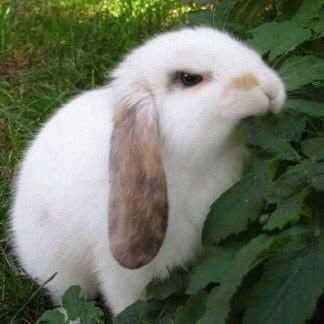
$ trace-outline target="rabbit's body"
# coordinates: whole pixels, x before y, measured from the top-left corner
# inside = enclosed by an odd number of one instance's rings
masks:
[[[210,205],[216,197],[237,181],[240,175],[242,162],[242,149],[238,147],[223,147],[207,160],[196,160],[192,159],[169,161],[166,175],[169,189],[169,224],[165,241],[157,257],[149,264],[137,270],[124,269],[112,257],[109,252],[109,241],[107,236],[108,192],[109,175],[108,171],[109,149],[107,143],[112,131],[112,117],[110,89],[104,88],[86,93],[76,98],[58,112],[46,125],[30,148],[18,177],[16,203],[13,213],[13,225],[16,242],[16,251],[25,270],[41,283],[48,279],[51,274],[58,272],[57,276],[47,286],[58,301],[66,289],[73,284],[80,284],[91,299],[97,291],[98,287],[111,303],[113,310],[117,312],[137,298],[145,285],[155,276],[165,277],[174,266],[184,266],[195,254],[200,246],[202,225]],[[180,170],[174,163],[184,165]],[[117,297],[117,290],[121,296]]]
[[[28,150],[17,178],[15,202],[11,214],[15,251],[24,269],[40,284],[57,271],[57,276],[46,286],[57,303],[66,289],[72,285],[80,285],[90,299],[100,290],[115,314],[140,297],[147,283],[154,277],[166,277],[175,266],[185,266],[194,259],[201,247],[201,230],[210,206],[215,199],[239,179],[242,170],[244,147],[231,142],[230,134],[240,119],[246,116],[263,113],[269,109],[279,110],[284,100],[284,87],[274,72],[264,65],[257,55],[225,34],[205,29],[192,29],[163,35],[136,50],[115,70],[113,83],[109,86],[82,94],[60,109],[45,125]],[[234,60],[226,68],[224,61],[220,63],[226,74],[212,78],[213,65],[218,49],[202,61],[186,58],[186,50],[194,57],[198,40],[202,48],[212,46],[214,38],[227,46],[232,57],[236,57],[234,51],[239,49],[244,64]],[[201,78],[182,76],[180,85],[176,65],[181,69],[192,69],[197,73],[202,65],[202,84],[189,88]],[[170,54],[167,46],[169,42],[184,51],[183,58]],[[179,35],[188,41],[181,45],[178,40]],[[166,72],[162,72],[168,65],[176,66]],[[149,54],[158,49],[157,58]],[[155,67],[154,73],[143,64]]]

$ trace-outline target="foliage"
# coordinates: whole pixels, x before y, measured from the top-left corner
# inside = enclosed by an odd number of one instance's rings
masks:
[[[61,308],[46,311],[42,315],[38,320],[36,324],[46,323],[65,324],[79,319],[81,324],[90,324],[101,323],[103,320],[103,312],[100,308],[95,306],[95,303],[90,301],[86,301],[84,297],[81,296],[81,288],[77,286],[71,286],[65,293],[62,298],[62,303],[63,309]]]
[[[278,70],[286,85],[288,93],[287,108],[282,114],[244,120],[237,135],[249,145],[252,157],[241,181],[226,192],[213,204],[207,217],[202,235],[203,242],[211,253],[188,271],[176,270],[166,282],[153,281],[147,288],[147,300],[134,303],[114,319],[114,323],[223,323],[228,322],[249,323],[303,323],[320,315],[320,306],[316,309],[317,301],[323,293],[324,283],[324,122],[324,63],[323,59],[324,15],[324,0],[182,0],[182,5],[175,1],[150,0],[102,1],[87,0],[59,1],[49,0],[45,2],[34,0],[21,5],[14,1],[0,6],[0,25],[2,29],[0,39],[0,159],[1,165],[0,198],[0,277],[0,323],[16,319],[20,322],[33,322],[49,305],[40,290],[24,277],[14,263],[8,248],[8,237],[5,232],[4,215],[8,209],[9,180],[22,151],[23,143],[30,139],[35,130],[54,108],[81,89],[91,88],[104,82],[105,74],[131,46],[154,33],[180,21],[184,12],[190,24],[202,24],[228,30],[258,50],[269,63]],[[96,304],[84,300],[78,287],[71,287],[64,296],[63,303],[66,315],[56,309],[48,310],[39,318],[38,323],[66,323],[79,317],[82,323],[95,323],[101,320],[103,314]]]

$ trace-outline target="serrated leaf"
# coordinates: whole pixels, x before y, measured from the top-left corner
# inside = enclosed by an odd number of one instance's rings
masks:
[[[154,324],[173,323],[175,314],[177,308],[182,304],[176,299],[169,298],[160,301],[156,300],[146,301],[138,301],[129,306],[114,318],[113,321],[114,324],[130,324],[137,323]]]
[[[80,301],[81,288],[78,286],[71,286],[64,294],[62,298],[62,304],[65,309],[66,309],[68,318],[71,320],[75,320],[79,317],[81,312]]]
[[[80,319],[81,324],[85,324],[98,323],[103,316],[102,310],[98,307],[96,307],[94,302],[90,301],[86,301],[82,295],[81,297],[81,288],[78,286],[71,286],[65,293],[62,298],[62,304],[66,311],[68,316],[69,320],[75,320]]]
[[[147,303],[143,301],[138,301],[133,304],[129,306],[123,311],[114,318],[113,321],[114,324],[121,324],[140,323],[144,319],[146,314],[149,310],[151,306]]]
[[[206,219],[203,230],[203,241],[208,244],[216,243],[224,239],[233,234],[237,234],[247,229],[249,220],[253,221],[258,217],[264,206],[264,194],[267,181],[266,170],[266,164],[265,160],[258,160],[256,166],[242,178],[240,182],[239,182],[219,197],[211,207],[210,211]]]
[[[270,257],[283,258],[284,260],[296,257],[302,253],[309,244],[314,238],[314,233],[313,229],[308,227],[299,225],[294,226],[290,227],[283,231],[279,234],[275,236],[275,240],[270,251],[271,253]]]
[[[276,129],[273,132],[274,136],[283,139],[287,141],[298,141],[301,137],[306,127],[306,119],[305,117],[290,111],[285,111],[278,115],[272,115],[272,123],[269,123],[268,127],[272,127]]]
[[[261,260],[256,261],[261,253],[270,248],[273,242],[273,238],[262,234],[252,240],[237,252],[227,273],[219,287],[214,288],[208,298],[207,302],[206,311],[202,319],[197,323],[202,324],[221,324],[225,323],[230,309],[230,301],[240,284],[245,275],[261,261]]]
[[[267,222],[263,227],[264,230],[271,231],[276,229],[280,229],[284,228],[287,224],[294,224],[298,222],[301,215],[303,211],[303,204],[304,200],[308,194],[308,190],[302,190],[304,191],[298,192],[290,197],[285,201],[279,204],[276,209],[271,215],[270,219]]]
[[[286,141],[285,140],[276,138],[271,143],[267,138],[266,142],[268,146],[263,147],[269,151],[273,153],[278,157],[285,160],[295,161],[300,159],[300,157],[297,151]],[[261,144],[265,144],[264,142]]]
[[[300,138],[306,127],[306,119],[290,112],[286,112],[277,116],[269,115],[263,118],[250,118],[246,120],[241,124],[240,129],[245,135],[246,141],[250,144],[258,146],[265,150],[274,154],[281,159],[292,160],[292,161],[301,159],[299,155],[288,142],[292,141],[296,141]]]
[[[195,294],[200,290],[204,288],[211,283],[220,283],[223,279],[226,274],[235,254],[239,247],[237,246],[231,247],[225,246],[227,247],[219,247],[216,252],[216,255],[209,258],[194,268],[192,273],[190,279],[187,291],[188,294]]]
[[[310,138],[305,140],[301,143],[301,147],[303,154],[313,160],[320,160],[324,159],[324,137],[320,137],[316,138]]]
[[[91,302],[83,300],[81,301],[80,310],[80,320],[81,324],[92,324],[101,323],[103,322],[102,317],[103,319],[103,312],[100,308],[95,306],[95,302]]]
[[[181,292],[183,292],[186,285],[187,278],[187,274],[183,271],[176,272],[175,270],[168,279],[164,280],[154,280],[148,284],[147,288],[146,289],[147,298],[164,299],[169,296],[174,294],[178,294]]]
[[[243,323],[250,324],[271,324],[269,323],[284,324],[289,323],[300,324],[305,323],[307,319],[310,319],[314,310],[317,300],[323,291],[324,283],[324,238],[321,236],[318,243],[306,249],[304,253],[294,258],[288,258],[285,260],[281,257],[270,261],[265,265],[264,273],[252,292],[252,298],[250,298]],[[289,251],[283,250],[280,255],[289,255]]]
[[[319,163],[309,160],[294,166],[288,168],[286,172],[282,175],[268,187],[266,194],[267,200],[274,203],[280,203],[284,201],[296,192],[301,190],[310,185],[312,185],[313,181],[324,174],[324,162]]]
[[[319,13],[324,4],[324,0],[306,0],[308,1],[303,1],[296,14],[292,19],[300,24],[307,25],[312,18],[316,17]]]
[[[280,67],[279,71],[286,86],[288,91],[294,90],[298,89],[303,86],[314,82],[320,80],[324,80],[324,61],[319,58],[315,56],[309,55],[304,56],[293,56],[286,60],[284,64]]]
[[[53,324],[65,324],[65,315],[58,310],[47,310],[49,311],[45,311],[39,319],[38,319],[36,324],[46,323]]]
[[[201,317],[204,313],[206,308],[206,302],[208,297],[208,293],[206,291],[202,291],[197,294],[191,297],[190,298],[187,302],[185,306],[180,306],[177,310],[175,318],[175,323],[178,324],[196,324],[197,322]]]
[[[270,60],[272,60],[278,56],[289,52],[293,50],[300,44],[308,40],[311,36],[311,32],[309,29],[302,26],[291,20],[292,21],[279,22],[269,22],[262,25],[256,28],[251,31],[253,38],[248,41],[249,45],[257,49],[261,53],[259,54],[264,54],[270,51]]]
[[[324,104],[319,102],[310,101],[301,99],[289,99],[286,104],[286,106],[290,109],[292,109],[297,112],[306,114],[313,117],[324,117]]]

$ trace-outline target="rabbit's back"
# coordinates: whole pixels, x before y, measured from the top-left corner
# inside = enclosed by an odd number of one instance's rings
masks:
[[[44,126],[27,151],[16,181],[16,194],[15,201],[11,214],[13,240],[16,253],[25,270],[33,277],[40,282],[45,281],[51,273],[57,272],[62,273],[73,278],[80,278],[79,284],[95,288],[88,275],[93,270],[92,249],[99,229],[106,225],[106,220],[108,201],[108,164],[109,142],[112,126],[110,90],[104,88],[88,92],[74,99],[55,114]],[[61,287],[62,291],[67,287]],[[57,295],[62,293],[58,290]]]

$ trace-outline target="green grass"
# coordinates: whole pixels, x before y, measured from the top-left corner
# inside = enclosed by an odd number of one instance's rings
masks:
[[[105,83],[107,74],[128,50],[156,32],[166,30],[180,19],[172,11],[176,4],[176,0],[129,0],[125,1],[109,0],[96,1],[92,0],[39,0],[13,1],[0,1],[0,322],[33,323],[50,304],[43,291],[38,289],[37,285],[28,279],[16,265],[10,251],[10,242],[8,232],[8,211],[10,204],[10,187],[19,161],[26,146],[42,123],[62,103],[72,96]],[[36,292],[35,296],[30,300],[31,295]]]

